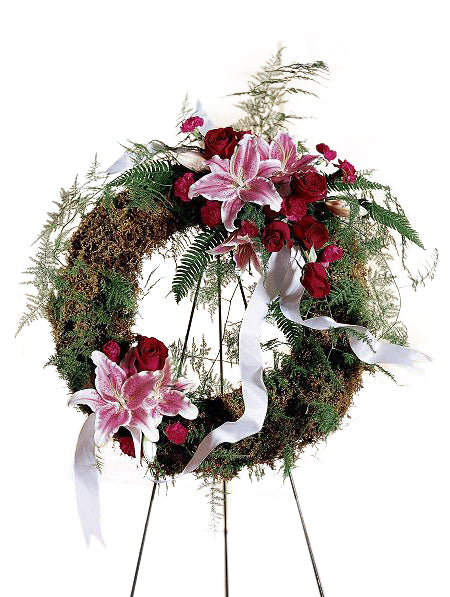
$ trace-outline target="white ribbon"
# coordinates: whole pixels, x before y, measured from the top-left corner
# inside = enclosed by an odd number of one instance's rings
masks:
[[[87,546],[89,545],[91,536],[95,536],[100,542],[104,544],[101,531],[100,516],[99,487],[96,463],[94,437],[95,415],[93,412],[87,418],[80,432],[75,453],[74,466],[74,474],[76,498],[78,512]]]
[[[225,442],[234,443],[261,431],[267,411],[268,397],[263,381],[263,359],[260,344],[261,329],[271,301],[279,295],[281,311],[288,319],[311,329],[326,330],[333,328],[345,328],[355,330],[360,337],[348,332],[349,343],[353,351],[360,360],[369,364],[396,364],[417,370],[416,363],[432,360],[426,355],[412,349],[377,340],[367,329],[361,326],[338,323],[330,317],[323,316],[302,320],[300,313],[300,302],[305,290],[300,280],[304,261],[296,250],[291,251],[285,246],[280,252],[271,254],[265,283],[261,278],[251,298],[242,321],[239,338],[239,358],[244,406],[244,414],[235,422],[227,422],[216,428],[203,439],[191,460],[181,474],[194,471],[217,445]]]

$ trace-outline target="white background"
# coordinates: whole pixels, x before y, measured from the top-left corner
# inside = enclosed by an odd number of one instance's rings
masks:
[[[117,597],[129,594],[150,488],[117,452],[101,484],[106,549],[95,543],[87,551],[78,525],[70,468],[81,416],[66,406],[67,390],[52,368],[42,368],[52,349],[48,324],[39,321],[13,341],[15,325],[25,303],[20,273],[28,264],[29,248],[60,189],[87,168],[96,151],[105,167],[121,153],[119,142],[157,138],[173,141],[173,124],[186,91],[200,98],[218,125],[230,124],[239,114],[226,94],[243,88],[249,75],[282,43],[288,46],[285,59],[305,62],[322,58],[332,72],[317,101],[294,100],[293,110],[315,116],[293,131],[301,138],[327,143],[360,168],[378,168],[378,179],[391,183],[427,246],[441,249],[441,262],[437,280],[415,294],[405,291],[403,319],[409,328],[411,344],[436,358],[422,377],[401,388],[382,378],[367,380],[346,427],[300,461],[295,477],[327,597],[448,595],[448,430],[450,415],[448,396],[448,241],[448,49],[444,2],[362,1],[194,2],[106,1],[44,2],[10,2],[3,10],[0,39],[2,62],[1,124],[2,206],[2,300],[1,491],[2,595],[106,595]],[[245,477],[232,483],[229,504],[231,596],[301,595],[307,597],[318,594],[290,488],[273,472],[263,482],[250,484]],[[222,537],[208,531],[208,501],[190,478],[156,498],[136,595],[222,595]],[[169,342],[179,334],[170,323],[176,308],[168,302],[146,311],[145,327]]]

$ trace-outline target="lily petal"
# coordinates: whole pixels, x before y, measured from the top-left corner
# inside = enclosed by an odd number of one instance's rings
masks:
[[[71,406],[81,405],[80,404],[89,406],[95,413],[99,408],[106,403],[95,389],[84,389],[74,393],[71,397],[68,403]]]
[[[258,172],[258,176],[261,177],[268,178],[281,171],[282,166],[280,160],[276,159],[268,159],[260,162],[260,164]]]
[[[185,397],[183,393],[175,390],[165,390],[162,395],[162,399],[159,403],[158,408],[161,414],[169,416],[174,416],[178,414],[187,419],[195,419],[198,414],[198,409],[189,399]]]
[[[269,156],[271,158],[280,160],[283,171],[288,171],[297,159],[297,146],[289,134],[281,132],[276,135],[270,145]]]
[[[193,391],[198,387],[199,383],[198,381],[186,379],[182,377],[177,379],[173,385],[173,389],[183,392],[188,392]]]
[[[221,159],[218,155],[214,155],[211,159],[207,161],[207,165],[209,166],[212,173],[224,173],[229,174],[230,170],[230,159]]]
[[[263,161],[269,159],[269,153],[270,147],[268,142],[260,137],[256,137],[256,142],[258,151],[260,155],[260,159]]]
[[[152,393],[156,386],[161,382],[163,375],[162,371],[143,371],[135,374],[126,380],[123,386],[123,394],[128,397],[127,404],[128,408],[133,411],[141,406],[145,399]]]
[[[135,456],[138,462],[140,461],[141,450],[142,440],[142,434],[141,430],[136,427],[133,427],[129,425],[128,425],[124,428],[129,431],[132,437],[135,452]]]
[[[98,392],[104,399],[115,402],[114,394],[114,390],[120,391],[125,380],[126,374],[121,367],[106,357],[106,355],[99,351],[94,351],[91,356],[92,360],[96,366],[95,374],[96,373],[95,385]]]
[[[230,161],[230,173],[236,180],[243,181],[251,181],[257,176],[260,164],[260,156],[257,147],[257,143],[255,138],[249,135],[245,135],[236,148]]]
[[[124,370],[127,377],[128,377],[137,373],[137,369],[135,364],[136,362],[136,351],[135,347],[131,347],[127,352],[124,357],[120,363],[120,367]]]
[[[231,232],[235,230],[234,221],[243,205],[243,201],[236,195],[236,197],[230,200],[226,201],[222,203],[221,212],[222,221],[226,229]]]
[[[108,404],[99,408],[96,414],[94,439],[95,443],[100,446],[106,443],[111,436],[113,434],[118,430],[120,426],[127,426],[131,418],[131,413],[128,409],[120,408],[112,404]]]
[[[155,422],[150,412],[143,408],[138,408],[133,410],[129,425],[130,428],[135,428],[141,431],[145,436],[148,440],[156,442],[159,438],[159,432],[156,427]]]
[[[258,177],[248,183],[248,184],[246,189],[238,189],[238,195],[243,202],[248,202],[248,201],[256,203],[260,205],[269,205],[274,211],[278,211],[281,209],[282,199],[272,182],[264,178]]]
[[[229,174],[221,172],[222,173],[213,173],[205,175],[192,185],[189,190],[188,197],[191,199],[199,195],[211,200],[227,201],[236,197],[236,186],[233,180]]]

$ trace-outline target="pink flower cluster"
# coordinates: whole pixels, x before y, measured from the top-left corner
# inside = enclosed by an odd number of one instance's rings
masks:
[[[73,394],[69,402],[70,405],[88,405],[95,414],[95,430],[94,439],[97,445],[105,444],[121,427],[128,431],[133,440],[135,454],[140,454],[141,434],[151,441],[158,441],[159,437],[158,427],[163,417],[180,415],[187,419],[197,418],[198,408],[184,395],[195,387],[195,383],[183,378],[174,379],[171,370],[167,347],[159,340],[138,335],[138,345],[130,347],[118,365],[121,351],[120,346],[114,341],[107,342],[103,347],[103,352],[97,351],[92,352],[92,359],[95,365],[95,388],[81,390]],[[119,438],[119,442],[125,453],[131,454],[130,442]],[[176,443],[180,443],[178,426],[178,439]]]
[[[339,248],[329,244],[328,229],[310,206],[321,202],[335,214],[344,215],[346,209],[327,202],[329,176],[331,180],[340,179],[345,183],[355,183],[357,173],[353,165],[346,160],[338,160],[334,174],[326,175],[317,169],[319,155],[300,154],[296,144],[289,134],[282,132],[269,142],[247,131],[240,132],[229,127],[209,131],[205,138],[205,155],[210,172],[194,181],[192,173],[188,171],[174,182],[174,195],[185,202],[201,196],[199,212],[203,225],[213,228],[223,224],[230,234],[224,242],[209,253],[216,255],[232,252],[237,268],[243,270],[250,264],[260,272],[261,266],[258,251],[261,243],[268,252],[280,251],[285,244],[291,247],[294,241],[305,249],[324,250],[316,266],[304,266],[304,285],[312,295],[321,298],[330,292],[325,270],[329,264],[343,256]],[[265,211],[265,225],[259,229],[254,222],[237,220],[239,213],[248,202],[258,205]],[[328,165],[337,157],[337,152],[324,143],[316,145],[316,150],[323,155]],[[311,280],[319,275],[323,283],[320,290]]]

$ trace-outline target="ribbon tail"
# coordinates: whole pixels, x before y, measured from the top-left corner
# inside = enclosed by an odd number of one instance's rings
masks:
[[[237,421],[224,423],[208,434],[201,442],[194,455],[181,474],[193,472],[218,445],[225,442],[235,443],[260,431],[263,425],[267,410],[268,398],[267,391],[263,382],[263,358],[260,341],[262,326],[268,311],[269,304],[281,290],[286,269],[289,263],[290,253],[283,251],[272,255],[269,261],[267,276],[265,281],[261,278],[249,302],[242,321],[239,336],[239,360],[242,384],[242,394],[244,402],[244,413]]]
[[[104,542],[101,531],[100,514],[99,488],[95,454],[94,434],[95,428],[95,414],[91,413],[87,418],[80,432],[75,453],[74,468],[75,490],[78,513],[86,543],[89,547],[91,536],[95,536],[104,546]]]
[[[315,317],[304,320],[300,314],[300,303],[305,290],[301,282],[301,268],[304,262],[302,257],[294,253],[289,265],[280,297],[280,307],[283,315],[292,321],[308,328],[322,331],[334,328],[345,328],[347,332],[351,349],[360,360],[368,364],[394,364],[403,366],[418,372],[417,363],[433,360],[428,356],[416,350],[377,339],[365,327],[356,325],[349,325],[337,322],[330,317],[324,316]]]

